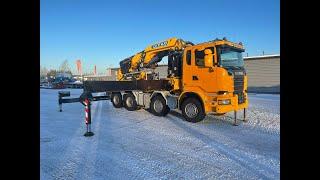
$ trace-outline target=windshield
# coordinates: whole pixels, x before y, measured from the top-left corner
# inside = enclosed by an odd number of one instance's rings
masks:
[[[244,65],[244,63],[242,55],[242,51],[240,50],[228,47],[221,47],[219,53],[220,54],[219,61],[221,66],[224,67],[243,67]]]

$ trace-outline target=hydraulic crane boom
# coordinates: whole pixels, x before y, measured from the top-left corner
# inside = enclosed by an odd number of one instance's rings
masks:
[[[147,75],[147,69],[154,69],[157,64],[157,63],[161,61],[163,57],[164,57],[170,54],[169,53],[183,50],[185,47],[193,44],[190,42],[188,42],[181,39],[173,38],[171,38],[164,41],[148,46],[142,51],[130,57],[125,59],[120,62],[120,68],[118,72],[118,80],[125,80],[133,78],[136,79],[146,79]]]

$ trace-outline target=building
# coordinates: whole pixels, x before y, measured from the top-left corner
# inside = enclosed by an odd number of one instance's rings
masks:
[[[84,80],[87,81],[114,81],[116,80],[116,76],[112,76],[100,75],[86,75],[88,76],[84,76]]]
[[[254,56],[250,57],[244,57],[245,67],[247,71],[248,77],[248,91],[250,92],[271,93],[280,93],[280,54],[275,55]]]
[[[248,57],[244,57],[245,69],[246,67],[248,78],[248,91],[254,93],[280,93],[280,53],[275,55],[254,56]],[[96,77],[96,79],[105,79],[116,80],[116,77],[118,68],[109,68],[107,71],[109,76],[103,77],[105,78],[100,77]],[[155,72],[159,73],[160,78],[167,78],[167,65],[159,65]]]
[[[84,76],[84,80],[93,81],[116,81],[117,73],[118,68],[109,68],[106,70],[106,74],[92,75],[88,75]]]

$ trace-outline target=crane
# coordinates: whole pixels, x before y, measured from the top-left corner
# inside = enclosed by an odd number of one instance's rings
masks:
[[[132,56],[120,61],[120,68],[118,71],[117,80],[129,80],[134,79],[138,80],[143,79],[156,79],[156,75],[153,70],[157,67],[157,63],[161,61],[163,57],[176,53],[181,52],[185,47],[193,45],[193,43],[189,41],[185,41],[181,39],[175,38],[171,38],[152,45],[147,46],[144,50]]]

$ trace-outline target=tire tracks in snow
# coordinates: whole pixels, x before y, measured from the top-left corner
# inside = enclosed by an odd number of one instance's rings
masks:
[[[118,142],[111,142],[114,144],[118,144],[122,147],[122,151],[129,155],[131,163],[135,162],[133,166],[143,167],[147,166],[147,168],[138,169],[134,169],[135,174],[138,174],[139,177],[156,177],[167,178],[171,178],[179,176],[180,178],[185,177],[208,177],[213,175],[212,172],[214,172],[216,178],[217,177],[223,178],[223,176],[228,176],[223,169],[215,164],[217,161],[213,162],[209,159],[203,158],[193,154],[188,151],[186,152],[182,152],[178,149],[173,147],[167,147],[165,142],[158,144],[153,143],[152,139],[146,141],[146,139],[141,137],[142,134],[148,135],[148,129],[144,129],[147,131],[138,132],[145,126],[136,126],[137,132],[130,132],[131,141],[135,142],[134,144],[130,143],[126,145]],[[175,125],[170,120],[165,124],[171,123],[169,124]],[[133,160],[135,159],[141,159],[142,162]],[[162,169],[153,169],[153,167],[158,167]],[[169,164],[174,167],[169,168],[168,165]],[[175,155],[174,159],[173,157],[167,155]],[[208,171],[203,171],[199,169],[205,169]],[[128,126],[125,128],[134,128]],[[191,162],[192,166],[189,166]],[[151,151],[147,149],[152,149]],[[166,161],[167,163],[162,162]],[[148,173],[145,171],[148,170]],[[157,174],[150,173],[152,172]],[[148,169],[152,168],[152,170]]]
[[[236,149],[236,145],[232,143],[230,147],[230,139],[219,132],[214,133],[214,136],[222,138],[222,142],[217,141],[206,135],[200,133],[195,129],[187,126],[181,119],[177,118],[172,119],[170,115],[165,119],[168,119],[175,125],[181,129],[185,131],[191,135],[191,137],[194,137],[202,142],[207,146],[211,147],[210,150],[215,151],[222,155],[226,157],[227,160],[224,162],[231,164],[235,162],[239,168],[240,167],[245,171],[249,172],[257,176],[265,179],[274,178],[278,177],[279,173],[275,170],[271,168],[263,162],[259,162],[261,157],[263,161],[265,157],[255,153],[249,152],[245,152],[241,150]],[[196,155],[182,153],[168,147],[164,148],[156,145],[156,149],[166,149],[171,151],[171,152],[183,154],[187,157],[192,159],[198,163],[202,162],[203,167],[209,167],[213,162],[209,159],[205,159]],[[111,131],[118,130],[123,128],[127,128],[140,127],[134,123],[130,123],[126,125],[119,128],[111,129]],[[151,159],[158,155],[151,152],[147,159]],[[143,142],[142,138],[135,136],[131,138],[133,138]],[[155,146],[152,143],[144,142],[146,144],[149,146]],[[140,155],[129,150],[130,154],[134,153],[137,157]],[[145,158],[148,153],[149,152],[145,152]],[[254,157],[260,156],[258,159]],[[136,112],[131,114],[136,115]],[[228,145],[223,144],[224,142]],[[125,147],[123,150],[125,151]],[[141,120],[144,121],[145,119]]]
[[[170,120],[179,127],[183,129],[191,135],[197,138],[197,139],[210,146],[215,150],[227,157],[229,159],[233,161],[252,172],[252,173],[257,175],[265,179],[270,179],[279,178],[279,173],[267,166],[258,162],[250,157],[237,151],[233,148],[227,146],[222,143],[219,142],[214,139],[207,136],[199,132],[193,128],[187,126],[182,122],[180,122],[180,119],[173,118],[175,119]]]

